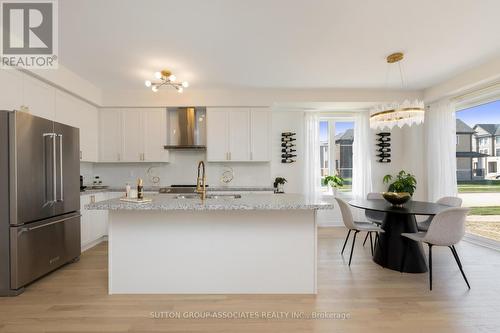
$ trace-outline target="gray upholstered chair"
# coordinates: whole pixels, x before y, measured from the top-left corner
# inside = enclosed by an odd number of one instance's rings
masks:
[[[362,231],[369,232],[384,232],[384,230],[377,226],[371,223],[365,222],[355,222],[353,218],[351,210],[348,204],[343,200],[339,198],[335,198],[340,208],[344,224],[349,230],[342,248],[341,255],[344,252],[347,242],[352,231],[354,231],[350,256],[349,261],[349,267],[351,263],[354,247],[357,234]],[[373,254],[373,243],[371,249]]]
[[[432,221],[427,232],[407,233],[402,233],[402,236],[414,241],[427,243],[429,248],[429,280],[430,290],[432,290],[432,246],[445,246],[449,247],[452,253],[464,279],[469,289],[471,288],[463,270],[462,265],[454,245],[458,243],[463,237],[465,233],[465,221],[469,208],[454,207],[456,208],[450,208],[436,215]],[[403,254],[401,267],[403,268],[405,260],[407,246],[406,246]]]
[[[381,226],[384,220],[386,214],[383,212],[374,211],[370,210],[365,210],[365,218],[370,222],[378,226]],[[371,192],[367,194],[367,199],[369,200],[380,199],[384,200],[383,196],[381,193],[377,192]],[[369,236],[371,240],[371,232],[368,232],[365,237],[363,244],[364,247],[366,243]]]
[[[462,203],[462,199],[458,197],[448,196],[447,197],[443,197],[437,200],[436,203],[439,204],[448,206],[453,207],[461,207]],[[432,221],[433,217],[431,217],[433,216],[429,217],[425,220],[417,223],[417,227],[418,231],[427,231]]]

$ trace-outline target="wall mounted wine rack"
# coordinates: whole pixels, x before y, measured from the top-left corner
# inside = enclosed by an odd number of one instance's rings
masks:
[[[296,139],[295,137],[296,133],[290,132],[285,132],[281,133],[281,163],[292,163],[296,162],[296,156],[297,158],[296,149],[296,145],[295,143]]]
[[[377,152],[379,153],[375,156],[379,157],[379,158],[378,162],[383,163],[390,163],[391,161],[390,156],[391,158],[391,136],[390,138],[391,133],[387,132],[380,132],[382,133],[377,133],[378,139],[377,138],[378,143],[375,145],[378,146]]]

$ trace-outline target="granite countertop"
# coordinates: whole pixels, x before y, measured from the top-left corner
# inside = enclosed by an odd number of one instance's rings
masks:
[[[198,198],[175,198],[179,195],[169,194],[155,194],[153,195],[146,195],[146,198],[152,199],[152,202],[144,203],[132,203],[120,201],[119,199],[114,199],[92,203],[86,206],[86,209],[93,210],[144,210],[167,211],[192,210],[192,211],[215,210],[305,210],[328,209],[334,209],[333,200],[329,200],[297,194],[242,194],[240,198],[233,198],[223,197],[207,199],[203,202]]]

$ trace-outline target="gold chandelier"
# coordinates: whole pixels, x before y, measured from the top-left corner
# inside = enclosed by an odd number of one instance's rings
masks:
[[[154,92],[158,91],[160,87],[165,86],[169,86],[175,88],[177,92],[182,93],[185,88],[189,87],[189,83],[186,81],[180,82],[176,82],[177,78],[168,70],[162,70],[162,71],[154,73],[154,77],[161,81],[155,82],[148,80],[145,81],[145,86],[149,88]]]
[[[386,128],[391,129],[395,126],[402,127],[406,125],[410,126],[424,123],[425,111],[425,106],[423,101],[417,99],[415,100],[405,100],[401,103],[397,102],[379,105],[375,107],[371,110],[370,121],[370,127],[373,129],[382,129]],[[401,61],[404,57],[403,53],[398,52],[392,54],[387,57],[387,63],[392,64],[397,63],[399,67],[399,71],[400,75],[402,88],[404,88],[404,80],[402,67],[401,65]]]

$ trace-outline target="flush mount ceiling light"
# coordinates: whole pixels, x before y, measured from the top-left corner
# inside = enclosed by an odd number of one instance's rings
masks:
[[[394,102],[389,104],[379,105],[371,109],[370,124],[371,129],[382,129],[387,128],[391,129],[395,126],[402,127],[405,125],[411,126],[415,124],[421,124],[424,122],[425,110],[425,106],[423,101],[417,99],[413,101],[406,100],[400,103],[398,102]],[[402,88],[404,88],[405,84],[401,62],[405,54],[397,52],[392,54],[387,57],[387,62],[390,66],[397,63],[398,64]]]
[[[186,81],[182,82],[176,82],[177,78],[168,70],[163,70],[160,72],[155,72],[154,77],[161,81],[157,82],[153,82],[148,80],[145,81],[145,86],[151,89],[153,92],[157,92],[161,86],[169,86],[175,88],[177,92],[182,93],[185,88],[189,87],[189,83]]]

